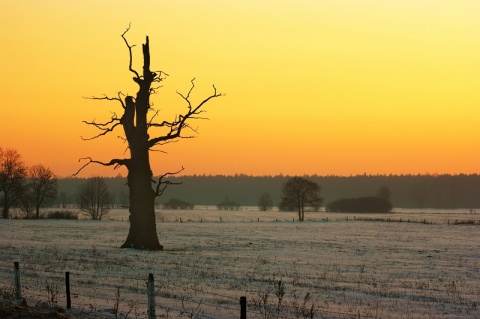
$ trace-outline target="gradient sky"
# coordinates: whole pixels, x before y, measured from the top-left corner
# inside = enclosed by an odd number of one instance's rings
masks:
[[[210,93],[212,84],[226,95],[207,105],[209,121],[196,121],[199,137],[168,145],[151,156],[154,175],[185,167],[184,174],[244,174],[261,175],[333,174],[342,175],[359,174],[480,173],[480,1],[474,0],[329,0],[156,1],[86,0],[0,0],[0,73],[0,147],[15,148],[21,153],[27,165],[46,164],[59,176],[71,176],[80,166],[78,158],[89,156],[102,161],[125,157],[125,144],[114,134],[107,138],[86,142],[80,139],[96,134],[82,120],[108,120],[112,111],[120,113],[120,105],[82,99],[86,96],[114,95],[118,91],[134,95],[137,88],[128,69],[128,51],[120,35],[132,23],[127,37],[134,48],[135,68],[140,69],[142,64],[140,48],[147,34],[150,38],[153,70],[162,70],[170,75],[153,101],[166,119],[183,110],[184,105],[175,92],[187,92],[192,78],[197,78],[193,97],[197,102]],[[90,165],[81,175],[125,175],[126,171]]]

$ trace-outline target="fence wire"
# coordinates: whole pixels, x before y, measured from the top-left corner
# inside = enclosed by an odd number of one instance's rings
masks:
[[[147,317],[148,304],[147,299],[147,275],[144,279],[123,277],[117,278],[113,276],[94,276],[87,278],[84,273],[70,273],[70,284],[72,303],[76,313],[99,314],[117,318],[120,311],[127,318],[133,311],[136,318],[139,314]],[[210,291],[202,287],[196,289],[174,283],[165,283],[161,281],[156,281],[157,285],[154,290],[156,309],[165,312],[161,315],[157,314],[157,318],[172,318],[170,313],[175,312],[179,317],[213,319],[237,317],[240,311],[239,301],[240,293],[234,292],[230,295]],[[346,319],[351,318],[377,318],[378,314],[363,313],[357,308],[357,313],[327,310],[315,305],[316,299],[302,304],[303,300],[300,295],[296,296],[298,304],[273,302],[266,299],[262,300],[258,291],[250,291],[248,295],[248,318],[308,318],[313,317]],[[52,306],[64,305],[66,301],[65,283],[63,275],[53,271],[35,272],[30,265],[23,268],[20,264],[20,278],[23,297],[32,300],[33,304],[42,302]],[[0,267],[0,287],[4,297],[12,297],[15,286],[15,274],[14,267],[8,267],[2,263]],[[429,289],[435,292],[445,292],[438,289]],[[270,291],[270,296],[275,296],[275,292]],[[279,282],[271,279],[272,284]],[[413,287],[403,287],[408,290]]]

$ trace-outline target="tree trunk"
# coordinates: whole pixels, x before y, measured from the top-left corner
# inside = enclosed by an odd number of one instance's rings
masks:
[[[10,215],[9,214],[9,201],[8,192],[6,191],[4,191],[4,195],[3,199],[4,201],[4,205],[2,211],[2,215],[3,219],[9,219]]]
[[[130,214],[129,218],[130,222],[130,226],[129,233],[125,242],[121,247],[124,248],[130,248],[152,250],[162,250],[163,246],[159,242],[156,229],[155,207],[154,204],[155,196],[150,184],[145,187],[144,178],[133,172],[130,172],[128,176],[129,186],[131,183],[130,190]]]
[[[145,148],[138,144],[131,146],[131,162],[129,166],[128,179],[128,185],[130,193],[130,206],[129,210],[130,214],[129,218],[130,222],[130,226],[129,233],[125,242],[121,247],[124,248],[130,248],[152,250],[163,250],[163,246],[159,242],[156,229],[155,200],[156,194],[152,187],[152,175],[149,162],[148,149],[145,142]]]
[[[299,221],[303,221],[303,204],[300,198],[300,197],[299,195],[297,199],[298,213],[298,217]]]
[[[144,63],[143,72],[144,75],[142,79],[138,78],[134,79],[139,85],[139,89],[135,101],[131,96],[127,96],[125,100],[125,110],[121,122],[124,128],[125,134],[129,143],[131,157],[127,166],[128,170],[128,181],[130,204],[129,213],[130,227],[128,236],[121,248],[129,248],[153,250],[162,250],[163,246],[159,242],[156,230],[155,201],[156,194],[152,187],[152,173],[149,160],[149,140],[147,120],[147,113],[150,106],[149,99],[151,83],[153,82],[153,74],[150,70],[150,58],[148,36],[146,42],[143,46]]]

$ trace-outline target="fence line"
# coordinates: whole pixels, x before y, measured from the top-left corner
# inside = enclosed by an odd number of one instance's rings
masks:
[[[286,318],[302,310],[291,303],[283,303],[280,311],[277,303],[267,303],[266,299],[261,301],[259,292],[247,292],[254,295],[249,300],[248,305],[246,296],[233,297],[207,291],[202,287],[196,291],[193,287],[192,291],[183,296],[174,289],[183,290],[191,288],[183,287],[174,283],[165,283],[168,290],[162,285],[162,281],[155,282],[151,273],[145,281],[135,278],[128,278],[135,283],[142,281],[143,285],[129,286],[124,277],[119,277],[121,284],[109,282],[102,286],[95,286],[95,280],[87,280],[75,277],[85,275],[66,272],[63,278],[52,272],[47,271],[38,273],[31,270],[23,271],[19,263],[15,261],[13,269],[13,276],[9,277],[0,273],[0,278],[10,278],[11,292],[11,299],[21,300],[25,296],[33,296],[41,301],[47,299],[47,303],[58,304],[59,297],[65,301],[66,310],[80,310],[79,302],[88,300],[80,306],[88,305],[96,312],[98,307],[95,300],[102,300],[107,302],[101,303],[102,307],[111,302],[116,303],[115,314],[116,319],[119,309],[119,302],[123,303],[122,307],[129,309],[126,318],[132,309],[138,310],[139,305],[146,310],[142,313],[149,318],[158,318],[165,315],[157,315],[156,310],[175,311],[182,316],[186,314],[190,315],[196,312],[195,306],[205,305],[209,310],[216,309],[223,309],[236,318],[239,312],[242,319],[242,311],[248,312],[263,318]],[[376,315],[350,313],[327,310],[317,305],[315,309],[316,314],[326,315],[330,318],[374,318]],[[221,298],[223,299],[208,298],[204,301],[195,297],[202,294]],[[196,317],[210,319],[216,318],[203,312],[196,314]],[[441,290],[425,288],[421,291],[435,291],[442,292]],[[193,305],[192,309],[186,309],[183,305]],[[44,273],[53,275],[46,279]],[[101,278],[114,279],[114,277],[102,277]],[[275,297],[274,292],[270,291],[271,296]],[[409,290],[414,287],[402,287]],[[267,282],[276,283],[275,279]],[[306,314],[300,317],[309,318]],[[304,300],[300,297],[299,304]],[[33,285],[26,285],[32,281]],[[333,283],[340,283],[335,281],[329,281]],[[93,291],[94,295],[88,293]],[[275,314],[271,315],[273,309]],[[404,291],[398,293],[408,293]]]
[[[118,285],[116,289],[104,287],[88,287],[80,285],[74,285],[75,281],[71,279],[76,275],[66,271],[63,284],[57,282],[53,283],[45,278],[46,288],[46,295],[48,302],[51,306],[58,305],[58,298],[60,295],[65,297],[65,307],[67,311],[72,311],[75,309],[79,309],[77,305],[81,298],[92,300],[97,300],[114,301],[116,306],[113,314],[117,317],[119,309],[119,302],[131,301],[130,309],[125,318],[136,305],[141,305],[146,306],[146,314],[148,319],[152,319],[160,317],[155,310],[160,309],[168,312],[173,311],[177,312],[181,315],[186,314],[196,318],[215,319],[213,316],[204,314],[203,311],[197,310],[201,305],[205,305],[211,308],[227,310],[231,314],[237,313],[241,319],[245,319],[247,315],[247,311],[265,318],[272,318],[271,314],[267,314],[267,311],[271,311],[278,304],[269,304],[265,302],[260,308],[255,302],[255,298],[251,298],[254,302],[247,303],[247,297],[243,296],[236,298],[216,293],[208,292],[202,289],[197,292],[227,299],[232,302],[237,300],[237,307],[233,308],[222,304],[215,304],[201,300],[189,300],[186,298],[171,297],[169,293],[163,293],[156,289],[154,277],[152,273],[149,274],[147,280],[142,281],[146,284],[146,288],[140,289],[134,288],[135,291],[131,292],[129,286],[122,288],[124,293],[136,296],[146,294],[147,303],[134,299],[128,300],[120,296],[121,287]],[[14,276],[13,280],[14,286],[14,299],[21,300],[27,295],[36,297],[40,299],[45,298],[45,294],[39,293],[42,286],[40,281],[35,280],[34,290],[24,284],[29,280],[24,280],[19,262],[14,262]],[[355,314],[321,310],[321,313],[337,316],[336,318],[357,318]],[[83,291],[89,289],[96,292],[100,290],[109,293],[114,293],[114,297],[107,298],[98,294],[94,296],[89,295]],[[180,302],[183,309],[160,302],[156,297],[160,297],[163,301],[170,300]],[[196,309],[189,310],[185,309],[185,303],[196,305]],[[291,312],[300,310],[284,304],[282,309],[289,309]],[[278,311],[274,318],[290,318]],[[64,294],[60,292],[59,286],[64,285]],[[89,306],[96,311],[96,306],[89,302]],[[363,318],[369,318],[374,316],[362,315]],[[180,288],[180,286],[170,283],[169,285]],[[128,278],[132,280],[139,281],[139,279]],[[7,276],[0,276],[0,278],[7,278]],[[55,279],[59,279],[59,276],[55,276]],[[5,266],[0,268],[8,269]],[[307,317],[304,313],[303,317]],[[81,311],[83,314],[83,307]]]
[[[299,284],[304,287],[319,288],[325,287],[328,290],[341,288],[343,284],[356,283],[356,281],[342,280],[343,281],[324,279],[322,279],[325,283],[335,285],[328,288],[326,285]],[[111,288],[105,287],[93,287],[94,283],[93,280],[91,285],[85,285],[79,281],[77,287],[82,288],[82,293],[78,293],[75,295],[82,296],[87,296],[83,294],[84,290],[88,289],[98,291],[115,294],[118,285],[111,285]],[[140,291],[145,290],[146,292],[145,285],[142,289],[137,283],[137,287],[127,286],[123,291],[127,294],[140,294]],[[235,297],[222,295],[217,293],[209,292],[202,288],[196,293],[201,293],[232,300],[239,300]],[[400,294],[407,294],[408,290],[416,291],[415,282],[412,282],[411,285],[396,285],[393,287],[404,289]],[[116,279],[120,279],[124,282],[128,280],[145,283],[145,279],[124,277],[102,276],[102,278]],[[47,280],[51,284],[62,285],[63,278],[50,271],[44,271],[53,274],[50,278],[54,277],[55,281]],[[426,287],[422,287],[421,292],[436,292],[441,293],[446,291],[440,288]],[[37,272],[30,270],[22,270],[22,274],[27,274],[34,278],[39,276]],[[167,293],[163,295],[159,294],[162,298],[180,300],[178,297],[167,292]],[[35,287],[41,287],[46,284],[40,280],[36,280],[34,284]],[[95,298],[111,301],[113,298],[108,298],[97,295]],[[387,288],[393,286],[386,282],[381,284],[381,286]],[[241,290],[245,293],[256,294],[257,292],[249,290]],[[183,289],[185,288],[169,282],[168,285]],[[0,273],[0,278],[11,278]],[[5,266],[0,266],[1,269],[9,269]],[[263,280],[265,281],[274,283],[274,280]],[[283,308],[288,308],[288,306],[284,304]],[[32,266],[37,264],[26,264]],[[194,267],[188,266],[189,269]],[[351,314],[345,313],[346,316]],[[302,277],[302,281],[306,278]],[[306,277],[310,279],[314,277]],[[75,280],[73,277],[73,281],[75,284]]]
[[[152,273],[148,274],[147,287],[147,317],[150,319],[156,318],[156,308],[166,309],[178,311],[180,313],[185,313],[188,311],[178,309],[168,306],[160,306],[155,304],[155,297],[161,295],[155,291],[154,278]],[[39,297],[41,298],[46,296],[38,292],[43,284],[39,281],[35,280],[34,283],[35,288],[32,292],[28,287],[22,294],[22,286],[23,282],[20,269],[18,262],[14,262],[14,284],[15,300],[21,300],[28,293],[29,296]],[[66,309],[71,310],[73,306],[72,297],[83,297],[92,298],[91,296],[85,295],[81,292],[77,293],[72,293],[72,280],[73,274],[69,272],[65,272],[65,295]],[[90,289],[96,291],[100,290],[108,292],[117,292],[120,288],[119,286],[117,290],[103,287],[86,287],[78,284],[77,288],[86,289]],[[212,307],[221,308],[229,310],[239,311],[239,309],[235,309],[220,305],[209,304],[204,302],[199,304],[208,305]],[[201,314],[197,314],[198,317],[215,319],[213,317]],[[112,299],[104,298],[96,294],[95,299],[114,300]],[[193,301],[182,299],[182,306],[184,302],[195,303],[195,301]],[[53,288],[48,288],[57,290],[51,293],[59,294],[58,287]],[[124,291],[131,294],[138,294],[134,292],[129,292],[127,287]],[[165,299],[179,300],[171,297],[161,297]],[[57,300],[52,300],[52,302],[57,303]],[[2,276],[3,278],[7,278],[7,276]],[[61,285],[56,283],[52,285]],[[221,296],[218,293],[217,296]],[[59,296],[55,296],[56,299]],[[29,280],[24,280],[28,282]]]

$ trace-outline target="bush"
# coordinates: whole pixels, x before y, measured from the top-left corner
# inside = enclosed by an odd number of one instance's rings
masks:
[[[194,205],[188,202],[173,198],[163,204],[163,208],[166,209],[171,209],[175,210],[179,209],[188,210],[194,209]]]
[[[47,219],[67,219],[78,220],[78,214],[77,212],[65,211],[55,211],[48,213],[46,216]]]
[[[217,209],[220,210],[233,210],[238,211],[240,208],[240,204],[237,203],[231,200],[230,201],[228,197],[226,197],[224,201],[218,204],[217,205]]]
[[[384,198],[373,196],[367,196],[369,197],[349,198],[345,198],[339,199],[330,203],[327,207],[327,211],[334,212],[364,213],[386,213],[391,212],[392,208],[390,201]]]

